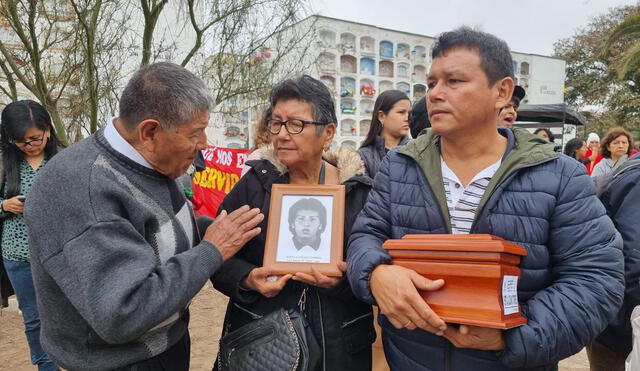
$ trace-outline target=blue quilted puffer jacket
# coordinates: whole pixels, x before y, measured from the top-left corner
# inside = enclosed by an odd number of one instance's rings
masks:
[[[640,220],[640,153],[631,158],[612,175],[601,197],[603,203],[608,213],[622,237],[624,246],[623,251],[625,262],[625,273],[626,289],[624,301],[621,309],[616,317],[596,340],[606,346],[620,353],[628,355],[632,349],[632,328],[630,320],[631,314],[636,305],[640,305],[640,228],[638,224]]]
[[[447,339],[419,330],[395,329],[383,315],[379,316],[387,360],[393,370],[551,370],[556,369],[558,361],[577,352],[598,334],[616,314],[621,305],[624,293],[622,242],[603,206],[595,195],[594,185],[581,164],[566,156],[555,153],[552,145],[522,129],[500,129],[500,133],[508,139],[507,151],[498,170],[492,178],[479,206],[471,233],[488,233],[525,246],[529,254],[521,260],[521,278],[518,283],[518,297],[528,324],[504,331],[505,351],[497,352],[455,348]],[[371,303],[376,303],[369,288],[369,275],[377,265],[390,263],[390,256],[381,246],[386,239],[400,239],[404,234],[426,233],[450,233],[451,229],[440,167],[439,138],[430,132],[408,143],[405,147],[391,151],[383,162],[367,201],[353,228],[348,247],[348,277],[356,297]]]

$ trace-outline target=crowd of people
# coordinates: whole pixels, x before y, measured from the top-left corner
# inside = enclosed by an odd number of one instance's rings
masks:
[[[63,150],[45,108],[33,101],[17,101],[6,106],[1,117],[2,165],[0,169],[3,265],[21,308],[32,363],[42,370],[189,370],[189,303],[208,281],[229,299],[223,325],[220,352],[214,370],[512,370],[556,370],[559,361],[587,347],[592,370],[622,370],[632,345],[630,315],[640,300],[640,233],[634,222],[640,218],[640,157],[630,132],[621,127],[611,128],[602,139],[595,133],[568,141],[560,154],[550,128],[538,128],[533,134],[514,125],[525,90],[514,83],[511,55],[506,43],[490,34],[464,27],[440,35],[433,46],[427,97],[414,103],[400,90],[380,92],[374,104],[369,132],[358,151],[332,146],[337,129],[335,101],[323,82],[306,75],[281,81],[271,91],[268,104],[258,126],[256,146],[245,165],[241,179],[224,199],[215,218],[195,216],[186,194],[192,179],[185,173],[205,147],[212,100],[202,80],[179,65],[163,62],[143,67],[133,75],[121,95],[118,116],[92,136]],[[518,303],[527,323],[507,330],[447,323],[422,299],[421,292],[438,291],[448,283],[393,264],[382,243],[409,234],[491,234],[522,245],[528,251],[519,264]],[[273,184],[345,186],[342,262],[336,264],[343,276],[329,276],[315,269],[282,274],[263,264]],[[289,216],[289,229],[297,231],[297,223],[316,224],[314,232],[293,233],[292,248],[315,244],[328,222],[324,206],[312,207],[303,198]],[[273,355],[284,348],[283,333],[257,325],[268,320],[295,330],[296,314],[303,318],[302,330],[293,333],[296,344],[292,365]]]

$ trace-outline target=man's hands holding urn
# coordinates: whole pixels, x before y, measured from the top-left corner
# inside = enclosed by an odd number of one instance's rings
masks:
[[[411,330],[418,328],[446,338],[456,347],[486,350],[501,350],[505,348],[502,330],[464,325],[459,327],[449,326],[435,313],[423,299],[418,290],[434,291],[442,288],[445,283],[442,279],[430,280],[407,268],[393,265],[380,265],[372,271],[370,279],[370,286],[372,293],[378,304],[381,313],[385,315],[391,324],[398,329],[403,328]]]
[[[371,291],[377,302],[381,313],[385,315],[395,328],[406,328],[412,330],[418,328],[442,336],[447,327],[444,321],[438,317],[419,294],[418,289],[432,291],[440,289],[444,284],[443,279],[432,281],[422,276],[410,269],[394,265],[380,265],[372,271],[370,279]]]

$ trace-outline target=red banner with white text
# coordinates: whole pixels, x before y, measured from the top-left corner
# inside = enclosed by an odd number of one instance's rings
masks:
[[[249,150],[243,149],[236,149],[217,147],[210,147],[203,151],[206,169],[200,172],[196,172],[193,178],[193,190],[195,200],[202,205],[197,211],[200,215],[207,215],[215,218],[219,206],[224,198],[230,191],[240,178],[242,168],[247,157]]]

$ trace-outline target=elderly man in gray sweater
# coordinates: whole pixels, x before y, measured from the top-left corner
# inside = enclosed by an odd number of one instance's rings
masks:
[[[241,208],[228,214],[224,213],[213,222],[194,218],[191,205],[183,193],[190,180],[183,175],[200,150],[206,147],[206,133],[212,103],[207,89],[202,81],[182,67],[168,63],[159,63],[140,69],[128,83],[119,102],[120,116],[88,138],[62,152],[48,163],[31,189],[25,212],[29,235],[31,260],[42,324],[41,339],[46,352],[61,366],[70,370],[189,370],[188,304],[219,267],[241,247],[260,232],[257,226],[263,218],[258,209]]]

